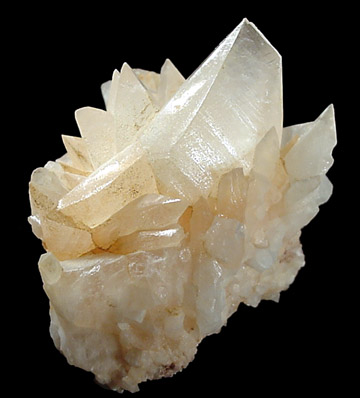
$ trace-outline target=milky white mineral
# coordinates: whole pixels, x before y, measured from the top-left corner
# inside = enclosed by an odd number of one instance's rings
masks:
[[[160,74],[140,69],[133,69],[126,63],[101,87],[107,111],[84,106],[75,113],[81,137],[62,136],[67,154],[33,171],[30,184],[31,223],[34,234],[42,240],[47,253],[40,256],[39,267],[46,293],[50,300],[51,336],[56,346],[71,364],[94,373],[99,382],[117,391],[138,391],[138,384],[146,380],[170,376],[186,367],[193,359],[200,341],[206,336],[218,332],[242,302],[255,307],[263,299],[278,301],[281,291],[287,289],[305,262],[299,239],[300,231],[317,213],[320,205],[328,200],[333,188],[325,174],[333,163],[331,152],[336,143],[334,111],[331,105],[313,122],[283,128],[281,57],[253,24],[244,19],[186,81],[169,59],[162,66]]]

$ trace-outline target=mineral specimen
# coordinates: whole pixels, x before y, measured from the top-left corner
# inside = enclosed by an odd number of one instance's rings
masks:
[[[333,163],[331,152],[336,143],[334,112],[331,105],[313,122],[283,128],[281,57],[252,23],[244,19],[186,81],[168,59],[159,73],[130,68],[126,63],[101,87],[107,111],[86,107],[76,110],[76,120],[82,137],[62,136],[67,154],[33,171],[30,184],[31,215],[29,219],[36,236],[41,239],[47,252],[40,257],[39,266],[46,293],[50,300],[51,336],[56,346],[66,357],[69,363],[94,373],[97,380],[115,390],[138,391],[138,384],[146,380],[170,376],[184,368],[193,359],[200,341],[206,336],[218,332],[241,302],[255,307],[263,299],[278,301],[280,292],[289,287],[304,262],[299,236],[301,230],[317,213],[320,205],[328,200],[333,188],[325,174]]]

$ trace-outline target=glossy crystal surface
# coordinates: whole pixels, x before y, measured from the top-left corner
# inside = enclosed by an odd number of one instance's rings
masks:
[[[40,257],[39,268],[50,303],[51,324],[50,332],[56,346],[71,364],[92,372],[98,381],[117,391],[137,391],[142,381],[170,376],[186,367],[194,358],[198,345],[205,336],[219,332],[241,303],[255,307],[262,299],[279,301],[280,291],[287,289],[305,262],[299,238],[301,230],[317,214],[320,205],[328,200],[333,188],[326,175],[333,162],[331,152],[336,143],[334,111],[332,104],[313,122],[283,128],[282,81],[281,57],[254,25],[245,19],[229,34],[186,81],[170,60],[166,60],[159,73],[132,68],[126,63],[101,88],[107,110],[85,107],[75,111],[81,137],[62,136],[67,154],[33,171],[30,183],[31,214],[29,221],[36,236],[42,240],[46,253]]]

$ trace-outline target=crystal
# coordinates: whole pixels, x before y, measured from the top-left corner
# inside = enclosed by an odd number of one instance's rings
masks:
[[[159,73],[130,67],[126,62],[101,88],[106,110],[85,107],[76,111],[75,116],[81,137],[62,136],[66,152],[62,157],[33,171],[29,187],[31,210],[29,221],[35,235],[41,240],[46,251],[39,259],[39,269],[50,304],[50,333],[55,345],[65,356],[69,363],[93,373],[98,382],[118,391],[138,391],[140,382],[170,376],[183,369],[194,359],[198,345],[205,336],[219,332],[241,303],[255,307],[263,300],[279,300],[280,292],[288,288],[305,262],[299,237],[302,228],[309,223],[332,194],[332,185],[326,175],[333,162],[331,154],[336,142],[334,111],[332,104],[313,122],[283,128],[281,57],[254,25],[245,19],[230,33],[188,79],[184,78],[170,60],[166,60]]]

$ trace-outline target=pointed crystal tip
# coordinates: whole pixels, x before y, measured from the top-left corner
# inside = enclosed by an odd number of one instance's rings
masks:
[[[73,365],[92,371],[99,382],[119,391],[138,391],[138,384],[146,380],[171,376],[188,365],[194,358],[199,342],[208,335],[219,332],[241,302],[256,307],[262,299],[278,301],[280,292],[287,289],[305,262],[299,238],[302,229],[319,212],[319,206],[328,200],[332,192],[332,184],[325,175],[333,163],[332,150],[337,142],[333,105],[329,106],[314,122],[283,128],[281,57],[255,25],[244,18],[186,81],[170,60],[166,59],[159,73],[142,69],[133,69],[125,62],[101,88],[107,111],[84,106],[75,113],[81,137],[62,136],[67,153],[56,161],[34,171],[30,181],[31,223],[33,231],[43,242],[48,253],[41,257],[39,267],[46,293],[50,299],[51,335],[57,347]]]

